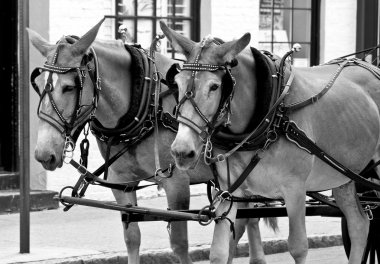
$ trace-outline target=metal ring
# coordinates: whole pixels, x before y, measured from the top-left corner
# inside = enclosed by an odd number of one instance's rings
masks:
[[[60,203],[66,207],[71,206],[75,205],[74,204],[65,202],[62,200],[62,194],[65,190],[70,189],[74,190],[74,187],[70,186],[65,186],[67,187],[62,188],[58,195],[59,201]],[[77,192],[75,196],[71,195],[71,197],[78,197],[78,196]]]
[[[62,154],[63,160],[67,165],[73,157],[74,156],[75,144],[72,139],[68,136],[66,136],[65,139],[64,148]]]
[[[208,206],[205,206],[200,210],[198,214],[199,218],[199,220],[198,221],[200,225],[205,226],[209,225],[213,220],[212,216],[211,218],[210,216],[209,219],[210,220],[204,221],[199,217],[204,214],[201,214],[206,211],[208,208],[210,212],[211,211],[210,209],[210,205],[206,205]]]
[[[222,202],[227,199],[230,198],[232,198],[232,194],[230,192],[226,191],[222,191],[218,196],[218,197],[221,201]],[[224,199],[223,195],[226,194],[229,196],[225,198]]]
[[[193,91],[186,91],[185,94],[186,97],[189,98],[193,97],[194,93],[193,95]]]
[[[155,176],[160,176],[158,174],[159,172],[163,173],[161,168],[157,168],[159,169],[156,169],[155,174]]]
[[[53,86],[50,82],[46,84],[45,89],[46,90],[50,92],[54,91],[53,90]],[[50,88],[47,88],[48,87]]]
[[[158,80],[159,76],[159,72],[155,71],[153,74],[153,78],[152,78],[156,83]]]
[[[225,155],[221,154],[218,154],[216,158],[217,158],[217,162],[224,162],[226,159]]]
[[[273,142],[277,140],[278,136],[276,132],[277,131],[271,130],[269,132],[268,130],[267,136],[266,136],[269,141]]]

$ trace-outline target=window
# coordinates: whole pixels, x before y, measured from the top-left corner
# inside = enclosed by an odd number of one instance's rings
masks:
[[[372,63],[376,65],[380,65],[379,49],[370,49],[373,47],[377,46],[379,42],[380,38],[379,25],[379,15],[378,0],[367,0],[365,1],[357,1],[357,19],[356,50],[357,52],[365,50],[369,51],[355,55],[360,58],[365,58],[366,61]]]
[[[117,32],[120,25],[125,25],[127,28],[127,42],[132,43],[139,43],[145,48],[149,47],[153,39],[160,30],[159,21],[162,20],[170,27],[181,33],[185,36],[197,41],[199,40],[199,28],[200,0],[119,0],[115,0],[115,16],[107,16],[115,19],[115,38],[121,38],[121,34]],[[171,53],[173,58],[177,58],[182,56],[173,51],[167,41],[163,39],[161,47],[162,53]]]
[[[318,64],[319,58],[318,50],[319,36],[319,12],[320,0],[260,0],[260,14],[259,37],[259,48],[270,51],[280,56],[284,55],[296,43],[301,44],[302,48],[300,52],[296,53],[293,57],[293,62],[295,66],[309,66]]]

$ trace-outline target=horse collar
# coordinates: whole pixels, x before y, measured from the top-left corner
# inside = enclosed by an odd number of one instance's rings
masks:
[[[111,129],[103,127],[99,121],[95,119],[91,123],[91,131],[98,139],[104,142],[109,142],[113,145],[121,143],[132,145],[139,141],[152,130],[154,121],[152,121],[151,109],[153,82],[153,62],[142,48],[136,45],[125,45],[126,50],[131,56],[131,67],[132,85],[130,90],[131,94],[131,104],[127,112],[120,118],[116,127]]]

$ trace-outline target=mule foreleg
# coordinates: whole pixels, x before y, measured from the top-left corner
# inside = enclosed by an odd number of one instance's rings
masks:
[[[249,253],[250,259],[249,264],[264,264],[268,263],[265,260],[265,255],[262,243],[260,230],[259,227],[259,218],[251,218],[248,220],[247,227],[247,233],[249,241]]]
[[[210,251],[210,263],[215,263],[220,264],[227,263],[229,255],[229,248],[230,240],[232,235],[231,228],[231,223],[235,222],[236,217],[237,207],[236,203],[234,203],[231,208],[230,212],[229,212],[226,217],[231,220],[229,221],[227,219],[219,220],[216,222],[214,230],[213,238]],[[230,201],[225,201],[219,205],[216,211],[216,215],[220,216],[227,211],[230,205]]]
[[[138,223],[135,222],[127,224],[123,222],[124,240],[127,248],[128,258],[128,264],[140,264],[139,250],[141,242],[141,235]],[[125,193],[117,190],[113,190],[113,193],[118,204],[126,204],[130,203],[136,205],[137,203],[136,192],[129,193]]]
[[[168,207],[172,210],[185,210],[189,209],[190,195],[189,183],[189,179],[182,176],[173,175],[173,177],[167,180],[164,186],[165,191],[167,196]],[[181,264],[191,264],[192,261],[189,255],[188,242],[188,230],[186,221],[181,221],[177,222],[170,222],[170,241],[171,247],[173,251],[179,259]]]
[[[369,221],[367,217],[363,211],[360,203],[356,194],[355,184],[351,182],[337,188],[333,189],[333,194],[336,201],[340,209],[341,209],[347,220],[347,224],[351,243],[351,247],[349,259],[349,264],[361,263],[362,257],[367,241],[369,226]]]
[[[139,227],[137,222],[127,224],[123,222],[124,240],[127,248],[128,258],[128,263],[138,264],[140,263],[140,259],[139,252],[141,241],[141,235]]]
[[[228,264],[232,263],[232,261],[234,257],[237,245],[239,241],[243,235],[245,231],[246,225],[248,221],[248,219],[236,219],[234,226],[235,230],[235,238],[234,240],[232,236],[230,240],[229,253]]]
[[[288,248],[291,255],[294,259],[296,264],[305,264],[308,251],[308,241],[306,233],[305,216],[305,206],[306,192],[302,186],[298,186],[298,189],[294,184],[288,189],[284,193],[284,199],[286,204],[286,208],[289,220],[289,227]]]
[[[249,241],[249,253],[250,259],[249,264],[266,264],[264,251],[262,244],[260,231],[259,226],[259,218],[247,218],[245,219],[236,219],[235,224],[235,239],[230,239],[230,247],[228,263],[232,263],[238,243],[246,230]],[[249,203],[238,203],[238,208],[244,208],[248,207]]]

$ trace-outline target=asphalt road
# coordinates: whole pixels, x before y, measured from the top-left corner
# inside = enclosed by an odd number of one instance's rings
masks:
[[[344,250],[342,246],[336,247],[330,247],[326,248],[310,249],[308,253],[308,257],[306,263],[309,264],[338,264],[347,263],[347,258],[345,254]],[[268,264],[294,264],[294,261],[288,252],[283,253],[275,254],[265,256]],[[245,264],[249,263],[249,258],[235,258],[233,262],[235,264]],[[205,264],[210,262],[208,261],[203,261],[199,262],[196,262],[196,264]]]

